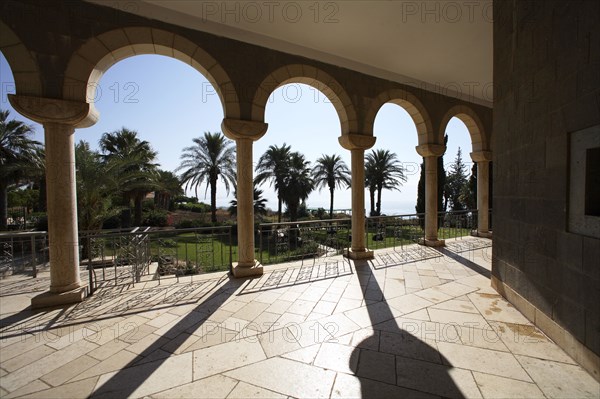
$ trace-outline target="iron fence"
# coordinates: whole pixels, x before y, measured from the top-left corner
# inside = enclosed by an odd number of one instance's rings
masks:
[[[39,268],[48,265],[48,237],[46,232],[19,232],[17,233],[0,233],[0,278],[12,274],[19,273],[30,274],[35,278]]]
[[[350,247],[351,237],[351,219],[332,219],[325,220],[260,224],[257,232],[258,240],[257,256],[262,264],[269,264],[298,261],[302,264],[306,262],[315,263],[319,260],[342,254]]]
[[[383,216],[374,216],[366,218],[366,238],[367,248],[375,250],[376,249],[386,248],[403,249],[405,246],[417,243],[424,238],[424,226],[425,214],[409,214],[407,215]]]
[[[145,280],[159,280],[169,277],[177,278],[218,271],[230,271],[234,256],[237,252],[235,243],[233,239],[231,226],[161,230],[151,230],[147,228],[137,228],[130,232],[87,232],[80,241],[82,245],[82,264],[88,265],[90,288],[92,292],[102,285],[135,284]]]

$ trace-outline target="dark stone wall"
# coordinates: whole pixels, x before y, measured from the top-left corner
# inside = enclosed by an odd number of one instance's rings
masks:
[[[495,95],[492,143],[494,166],[494,225],[493,274],[568,331],[593,352],[600,356],[600,240],[568,232],[569,156],[569,133],[600,124],[600,1],[494,1],[494,77]]]

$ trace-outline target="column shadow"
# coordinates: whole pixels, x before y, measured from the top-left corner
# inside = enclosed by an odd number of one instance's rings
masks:
[[[129,397],[172,355],[187,340],[188,336],[185,331],[193,327],[198,328],[203,325],[214,311],[218,310],[235,291],[239,288],[243,281],[237,280],[228,275],[224,284],[220,286],[208,296],[203,298],[201,303],[162,335],[165,337],[176,336],[167,343],[159,339],[145,349],[141,354],[118,371],[90,395],[91,398],[116,398]],[[141,360],[157,356],[157,360],[140,363]]]
[[[452,367],[436,348],[415,336],[415,327],[425,329],[425,322],[416,321],[409,326],[403,324],[403,327],[410,327],[410,332],[399,326],[375,277],[368,261],[356,261],[355,266],[364,297],[372,298],[378,295],[383,300],[375,306],[367,306],[369,317],[376,333],[359,342],[351,356],[350,367],[360,382],[362,398],[412,397],[427,398],[433,397],[466,398],[459,388],[449,374]]]

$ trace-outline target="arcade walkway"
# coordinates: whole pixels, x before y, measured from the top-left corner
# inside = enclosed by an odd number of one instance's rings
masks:
[[[47,288],[49,277],[43,274],[37,279],[13,277],[0,281],[0,397],[143,397],[246,398],[385,397],[550,398],[599,397],[600,385],[490,287],[491,240],[478,238],[447,240],[447,246],[439,251],[428,247],[426,260],[416,261],[412,257],[421,247],[400,253],[389,250],[376,251],[374,261],[350,261],[338,257],[316,265],[287,264],[266,268],[264,276],[254,280],[232,279],[220,274],[176,280],[149,281],[131,286],[105,287],[78,305],[47,311],[28,311],[32,296]]]

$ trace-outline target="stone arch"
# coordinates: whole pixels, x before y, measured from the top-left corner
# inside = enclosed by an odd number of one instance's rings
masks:
[[[11,69],[15,82],[15,89],[17,94],[20,95],[43,97],[43,90],[39,68],[36,60],[14,32],[2,21],[0,21],[0,50],[4,55]]]
[[[350,98],[339,82],[325,72],[315,67],[301,64],[294,64],[282,67],[269,74],[262,82],[254,95],[251,116],[252,120],[259,121],[264,121],[265,110],[268,99],[272,92],[281,86],[292,83],[299,83],[306,84],[319,90],[330,100],[336,111],[340,119],[341,131],[342,135],[358,132],[357,118],[355,109]]]
[[[97,85],[105,71],[119,61],[132,56],[146,54],[153,54],[162,55],[177,59],[193,67],[209,80],[220,99],[223,106],[225,118],[240,119],[240,109],[238,96],[234,86],[225,70],[212,56],[191,41],[183,37],[167,31],[146,27],[129,27],[106,32],[90,39],[72,55],[66,68],[63,86],[63,99],[86,102],[95,98]]]
[[[434,136],[434,132],[429,114],[426,109],[418,98],[410,92],[400,89],[391,89],[382,93],[372,100],[371,104],[366,113],[364,127],[366,134],[373,135],[374,124],[376,116],[383,105],[387,103],[392,103],[400,106],[408,112],[416,126],[418,137],[418,144],[437,143]]]
[[[467,128],[472,142],[472,152],[485,151],[490,151],[489,141],[482,123],[478,115],[469,107],[465,105],[456,105],[449,109],[441,120],[440,129],[438,133],[438,139],[443,139],[447,126],[451,118],[455,117],[461,120]]]

